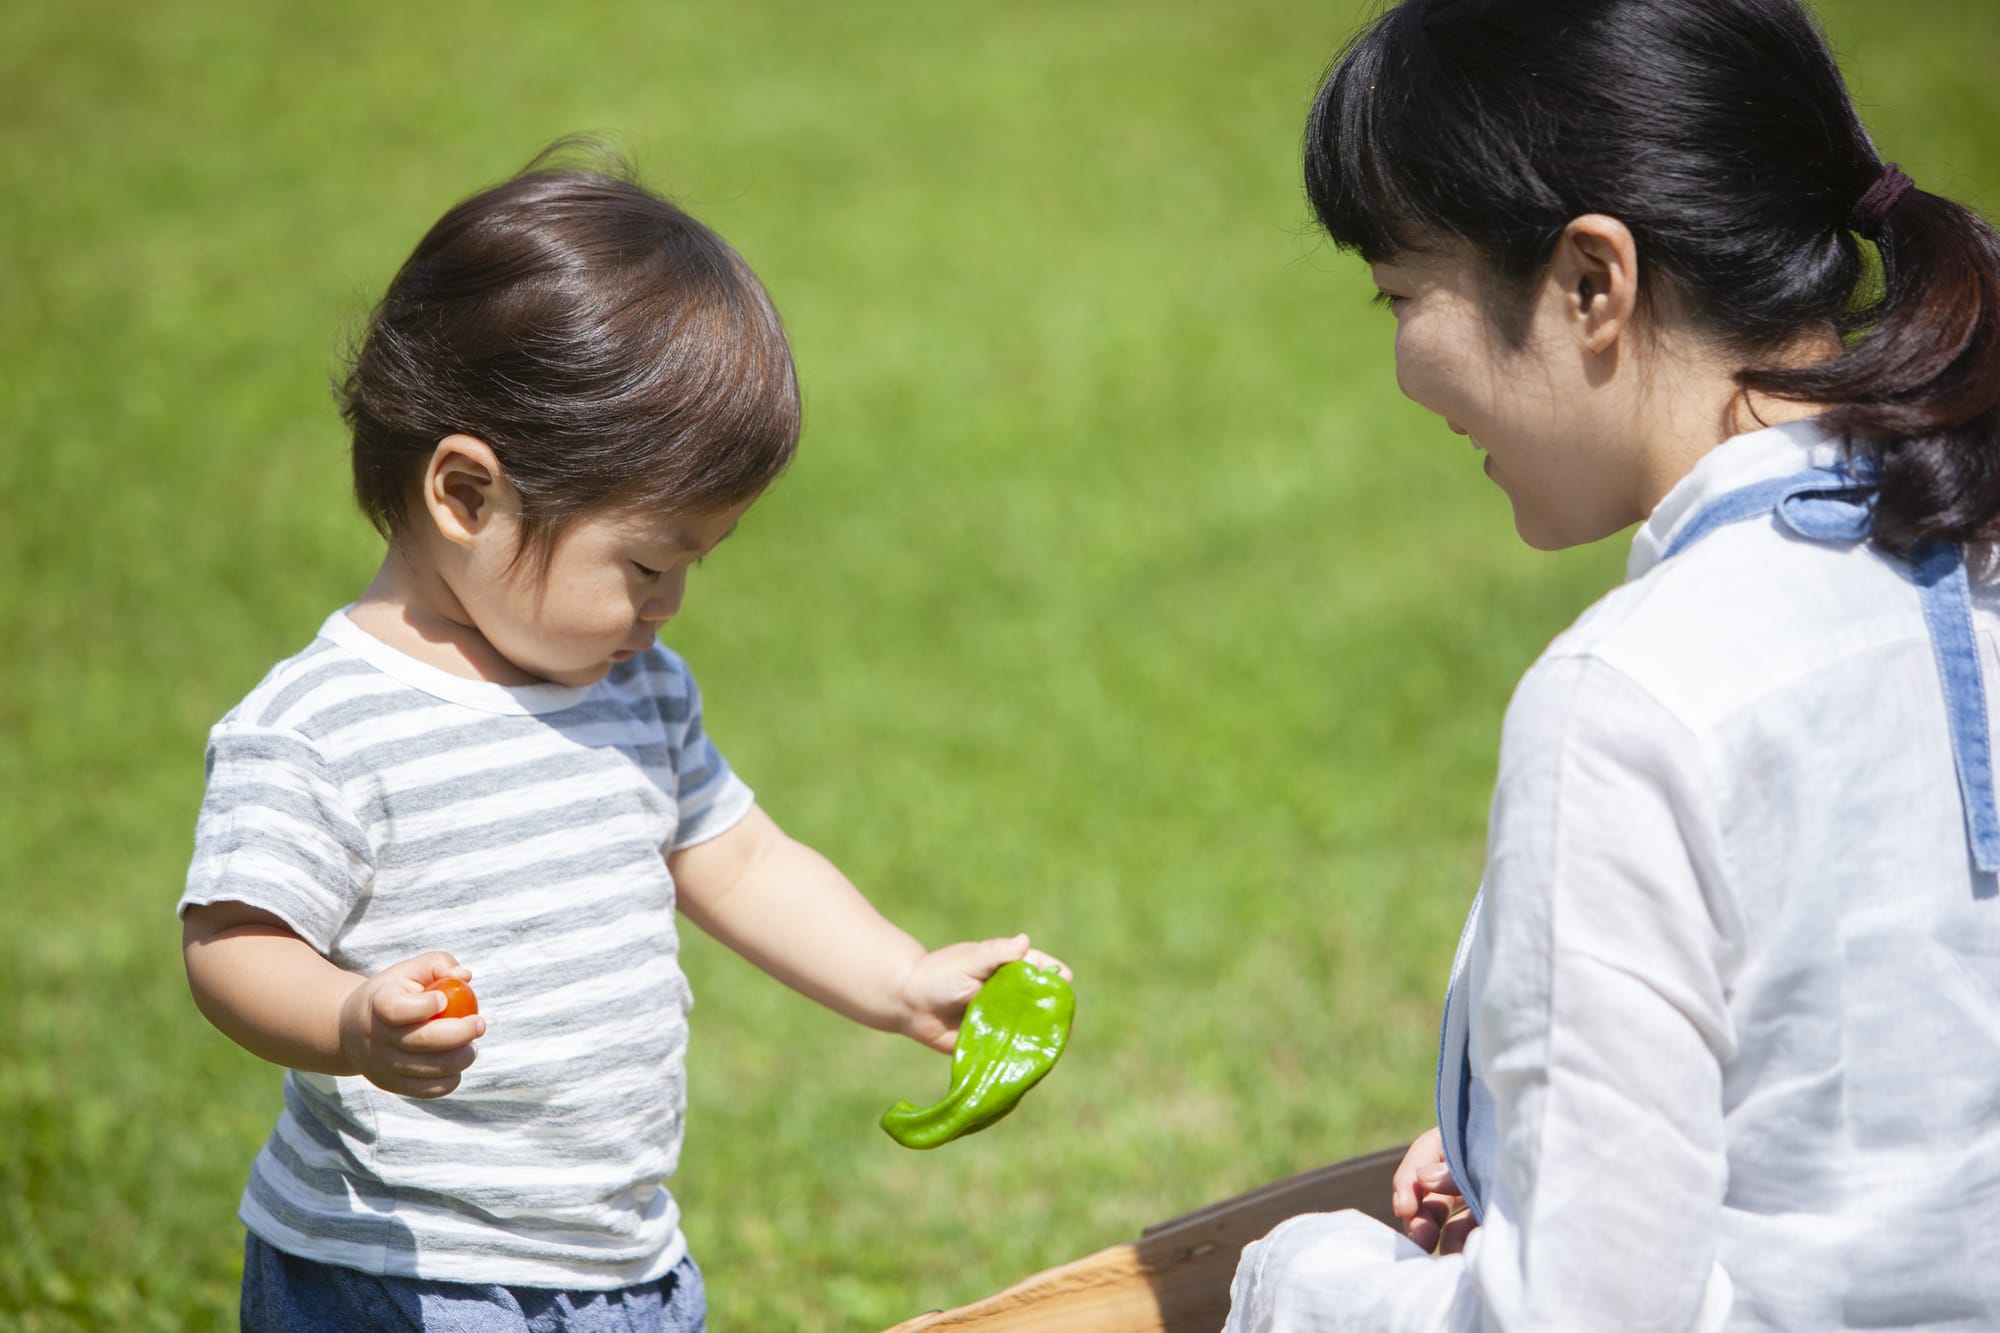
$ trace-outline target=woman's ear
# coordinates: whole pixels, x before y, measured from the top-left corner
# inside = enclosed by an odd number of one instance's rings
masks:
[[[458,545],[468,545],[492,526],[496,513],[496,503],[509,488],[496,455],[484,441],[468,435],[456,434],[444,438],[436,445],[422,479],[422,502],[443,538]]]
[[[1561,300],[1565,324],[1578,338],[1585,351],[1596,355],[1610,349],[1631,328],[1638,304],[1638,277],[1636,243],[1629,229],[1617,219],[1603,214],[1586,214],[1570,220],[1559,237],[1549,263],[1549,281]]]

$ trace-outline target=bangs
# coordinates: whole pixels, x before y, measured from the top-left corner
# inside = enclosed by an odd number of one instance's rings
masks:
[[[504,433],[496,447],[522,497],[523,556],[544,566],[560,533],[579,515],[601,507],[637,513],[703,514],[720,512],[757,497],[785,471],[794,457],[802,425],[795,367],[781,319],[763,284],[732,247],[707,228],[684,217],[669,229],[648,228],[641,246],[621,235],[553,286],[562,296],[542,313],[569,352],[561,394],[566,415],[559,430],[550,412],[533,432]]]
[[[620,381],[608,387],[603,401],[629,421],[626,438],[645,438],[649,447],[630,450],[630,471],[620,485],[635,507],[692,512],[726,509],[763,491],[788,467],[799,439],[801,416],[794,364],[780,317],[759,280],[730,246],[704,229],[687,234],[652,257],[653,272],[623,275],[624,300],[608,322],[611,343],[632,349]]]
[[[1395,124],[1398,86],[1408,86],[1409,80],[1391,66],[1392,35],[1385,32],[1406,12],[1400,8],[1382,16],[1350,42],[1334,62],[1309,113],[1305,132],[1304,169],[1306,190],[1317,219],[1335,245],[1371,263],[1385,261],[1413,245],[1418,235],[1427,230],[1423,209],[1413,207],[1408,186],[1392,171],[1402,136]]]
[[[1535,131],[1515,138],[1511,124],[1521,118],[1494,74],[1513,68],[1540,71],[1547,57],[1512,40],[1517,35],[1454,11],[1449,22],[1415,3],[1393,7],[1364,28],[1337,56],[1308,115],[1303,155],[1306,190],[1316,216],[1334,243],[1373,264],[1406,251],[1436,251],[1448,237],[1468,241],[1505,276],[1520,277],[1539,265],[1568,211],[1535,162],[1547,148]]]

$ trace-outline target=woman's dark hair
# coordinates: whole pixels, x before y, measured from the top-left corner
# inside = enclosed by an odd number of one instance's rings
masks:
[[[1881,265],[1877,276],[1853,230],[1855,205],[1885,173],[1816,21],[1796,0],[1405,0],[1374,20],[1338,55],[1310,113],[1305,139],[1306,192],[1331,239],[1373,261],[1456,237],[1483,259],[1500,295],[1495,327],[1517,346],[1525,334],[1529,294],[1568,221],[1592,211],[1618,218],[1633,232],[1641,259],[1641,295],[1656,311],[1665,305],[1738,359],[1741,388],[1828,407],[1828,425],[1882,469],[1874,538],[1900,554],[1926,539],[1976,543],[2000,539],[2000,236],[1974,212],[1917,188],[1903,195],[1875,230]],[[1832,327],[1847,340],[1845,354],[1804,368],[1780,366],[1778,356],[1811,332]]]
[[[758,494],[785,469],[797,445],[800,415],[794,368],[780,319],[758,279],[728,244],[682,210],[639,187],[625,164],[589,141],[563,139],[516,177],[457,204],[432,227],[397,273],[366,329],[336,396],[351,431],[355,494],[362,510],[387,537],[404,528],[415,485],[439,440],[459,432],[487,442],[522,501],[522,555],[543,566],[564,526],[588,511],[604,508],[686,514],[726,509]],[[590,149],[603,167],[562,166],[558,157]]]

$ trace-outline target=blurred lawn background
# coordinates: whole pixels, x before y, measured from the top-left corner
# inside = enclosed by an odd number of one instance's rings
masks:
[[[874,1329],[1132,1236],[1144,1225],[1285,1174],[1404,1140],[1428,1125],[1435,1024],[1458,923],[1476,882],[1499,717],[1517,673],[1621,571],[1624,541],[1550,557],[1525,550],[1468,448],[1395,394],[1387,316],[1367,311],[1365,272],[1314,239],[1296,177],[1299,124],[1323,64],[1362,6],[1278,0],[1029,0],[1004,6],[608,3],[276,6],[29,0],[0,8],[0,491],[0,1326],[16,1330],[233,1328],[242,1177],[278,1106],[278,1075],[207,1028],[186,996],[171,908],[185,869],[207,726],[367,581],[379,546],[347,501],[343,437],[326,388],[343,338],[444,207],[571,131],[601,131],[748,256],[794,332],[808,419],[799,464],[700,574],[670,635],[704,681],[713,732],[780,822],[837,859],[889,913],[931,942],[1025,929],[1076,967],[1081,1015],[1066,1062],[1007,1124],[935,1154],[905,1153],[874,1125],[885,1104],[942,1091],[946,1065],[907,1043],[847,1026],[697,937],[685,963],[699,994],[682,1199],[721,1331]],[[1822,5],[1880,144],[1924,185],[2000,207],[2000,6],[1989,0]]]

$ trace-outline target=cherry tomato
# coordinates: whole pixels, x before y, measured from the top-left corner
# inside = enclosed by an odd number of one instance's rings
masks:
[[[440,991],[446,998],[447,1004],[435,1017],[465,1017],[478,1013],[478,1006],[475,994],[466,982],[450,977],[445,977],[437,980],[425,987],[426,991]]]

